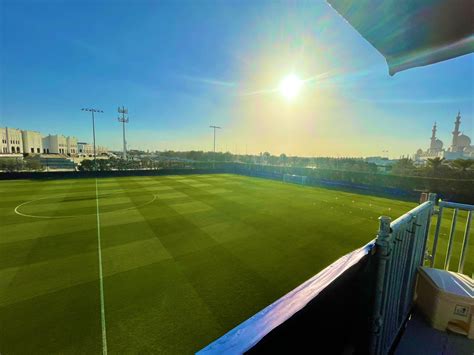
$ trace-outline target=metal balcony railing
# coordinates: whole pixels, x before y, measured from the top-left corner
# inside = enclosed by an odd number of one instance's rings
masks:
[[[472,217],[472,213],[474,210],[474,205],[463,204],[451,202],[439,201],[439,210],[435,212],[438,216],[433,242],[432,252],[430,256],[430,267],[434,267],[437,249],[444,211],[447,209],[454,209],[448,241],[447,250],[444,263],[444,269],[449,270],[450,263],[453,249],[454,239],[459,210],[468,211],[460,257],[457,272],[463,273],[466,256],[469,243],[469,236]]]
[[[429,200],[420,205],[392,222],[390,217],[383,216],[379,218],[380,224],[376,242],[376,248],[375,255],[377,264],[370,344],[370,354],[387,354],[391,349],[396,338],[409,315],[412,307],[417,268],[422,265],[425,247],[435,203],[435,195],[430,193]]]

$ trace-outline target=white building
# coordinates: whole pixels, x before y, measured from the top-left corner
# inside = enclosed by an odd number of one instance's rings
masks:
[[[77,142],[78,151],[78,155],[93,157],[94,153],[94,149],[92,144],[84,142],[79,142],[78,144]],[[108,149],[106,147],[102,146],[96,146],[96,155],[98,156],[103,155],[108,153]]]
[[[5,154],[10,152],[9,145],[7,144],[8,140],[8,136],[6,130],[8,129],[5,127],[1,127],[0,130],[0,153]]]
[[[83,142],[79,142],[77,143],[78,147],[78,153],[79,155],[88,156],[93,156],[93,145],[88,143]]]
[[[73,136],[69,136],[67,137],[63,135],[49,135],[42,138],[43,150],[43,154],[61,154],[73,156],[78,154],[78,147],[77,138]]]
[[[459,111],[458,114],[454,123],[455,123],[454,131],[452,133],[452,144],[450,148],[445,152],[444,156],[447,160],[456,159],[474,159],[474,147],[471,143],[471,138],[461,132],[460,132],[459,128],[461,123],[461,117]]]
[[[446,151],[443,147],[443,142],[436,137],[437,129],[436,123],[433,125],[430,146],[427,150],[418,149],[414,156],[415,161],[422,162],[430,158],[434,158],[439,157],[447,160],[464,159],[474,159],[474,147],[471,143],[471,139],[459,130],[461,122],[460,112],[459,111],[455,121],[455,126],[452,135],[452,144]]]
[[[22,133],[23,145],[23,152],[26,153],[35,154],[39,154],[43,152],[43,148],[42,139],[40,132],[34,131],[22,130],[21,133]]]
[[[103,146],[98,146],[97,145],[96,150],[97,155],[104,155],[108,154],[108,148]]]
[[[41,133],[37,131],[23,130],[4,127],[0,127],[0,154],[60,154],[72,156],[82,155],[87,156],[93,156],[93,145],[86,143],[78,143],[76,136],[52,135],[42,137]],[[97,156],[107,154],[109,150],[105,147],[97,146],[96,151]]]
[[[71,156],[79,154],[78,153],[78,142],[76,137],[72,136],[68,136],[66,139],[67,148],[66,150],[67,154]]]
[[[0,149],[0,153],[6,154],[10,153],[10,154],[14,153],[16,154],[23,153],[23,142],[21,130],[7,127],[2,127],[0,130],[1,144]]]
[[[43,153],[52,154],[67,154],[67,139],[65,136],[61,135],[49,135],[47,136],[42,138],[43,149]]]

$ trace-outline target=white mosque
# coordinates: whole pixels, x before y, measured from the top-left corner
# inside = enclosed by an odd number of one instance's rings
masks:
[[[459,111],[455,121],[454,131],[452,133],[452,145],[447,149],[443,149],[443,142],[436,137],[437,127],[435,122],[433,126],[430,147],[426,150],[418,149],[414,156],[414,160],[420,162],[429,158],[433,158],[437,157],[444,158],[447,160],[464,159],[474,159],[474,147],[471,143],[471,139],[466,135],[461,133],[459,129],[461,122],[461,116]]]

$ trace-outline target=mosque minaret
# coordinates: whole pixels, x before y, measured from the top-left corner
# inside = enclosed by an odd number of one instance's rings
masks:
[[[467,136],[461,133],[459,129],[461,122],[461,118],[460,113],[459,111],[455,121],[455,127],[453,132],[452,145],[450,149],[451,152],[463,152],[471,147],[471,139]]]
[[[437,127],[436,122],[435,122],[432,129],[431,143],[430,144],[429,153],[433,154],[437,154],[443,151],[443,142],[436,137]]]
[[[429,158],[433,158],[437,157],[444,158],[447,160],[462,159],[474,159],[474,147],[471,143],[471,139],[460,131],[461,119],[461,115],[458,111],[454,124],[454,129],[452,132],[452,143],[448,150],[443,149],[443,142],[437,138],[437,124],[435,122],[432,128],[432,134],[430,140],[430,147],[426,150],[418,149],[414,156],[416,161],[423,161]]]

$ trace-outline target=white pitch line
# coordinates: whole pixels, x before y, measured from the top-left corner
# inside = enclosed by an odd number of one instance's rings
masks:
[[[46,216],[26,214],[21,212],[20,208],[28,204],[41,200],[57,197],[57,195],[49,196],[36,199],[24,202],[15,207],[14,212],[21,216],[33,218],[46,219],[57,219],[74,218],[84,216],[90,216],[97,215],[97,213],[85,214],[72,215],[56,216]],[[102,214],[106,213],[110,214],[111,213],[119,213],[131,210],[140,208],[152,203],[157,199],[158,194],[153,194],[153,198],[151,200],[139,205],[112,211],[104,212]],[[96,198],[97,200],[97,195]]]
[[[102,351],[103,355],[107,355],[107,350],[106,327],[105,313],[104,296],[103,278],[102,261],[101,242],[100,227],[99,200],[98,189],[97,178],[95,179],[96,195],[96,206],[97,226],[98,246],[99,268],[100,290],[101,314],[102,338]]]

